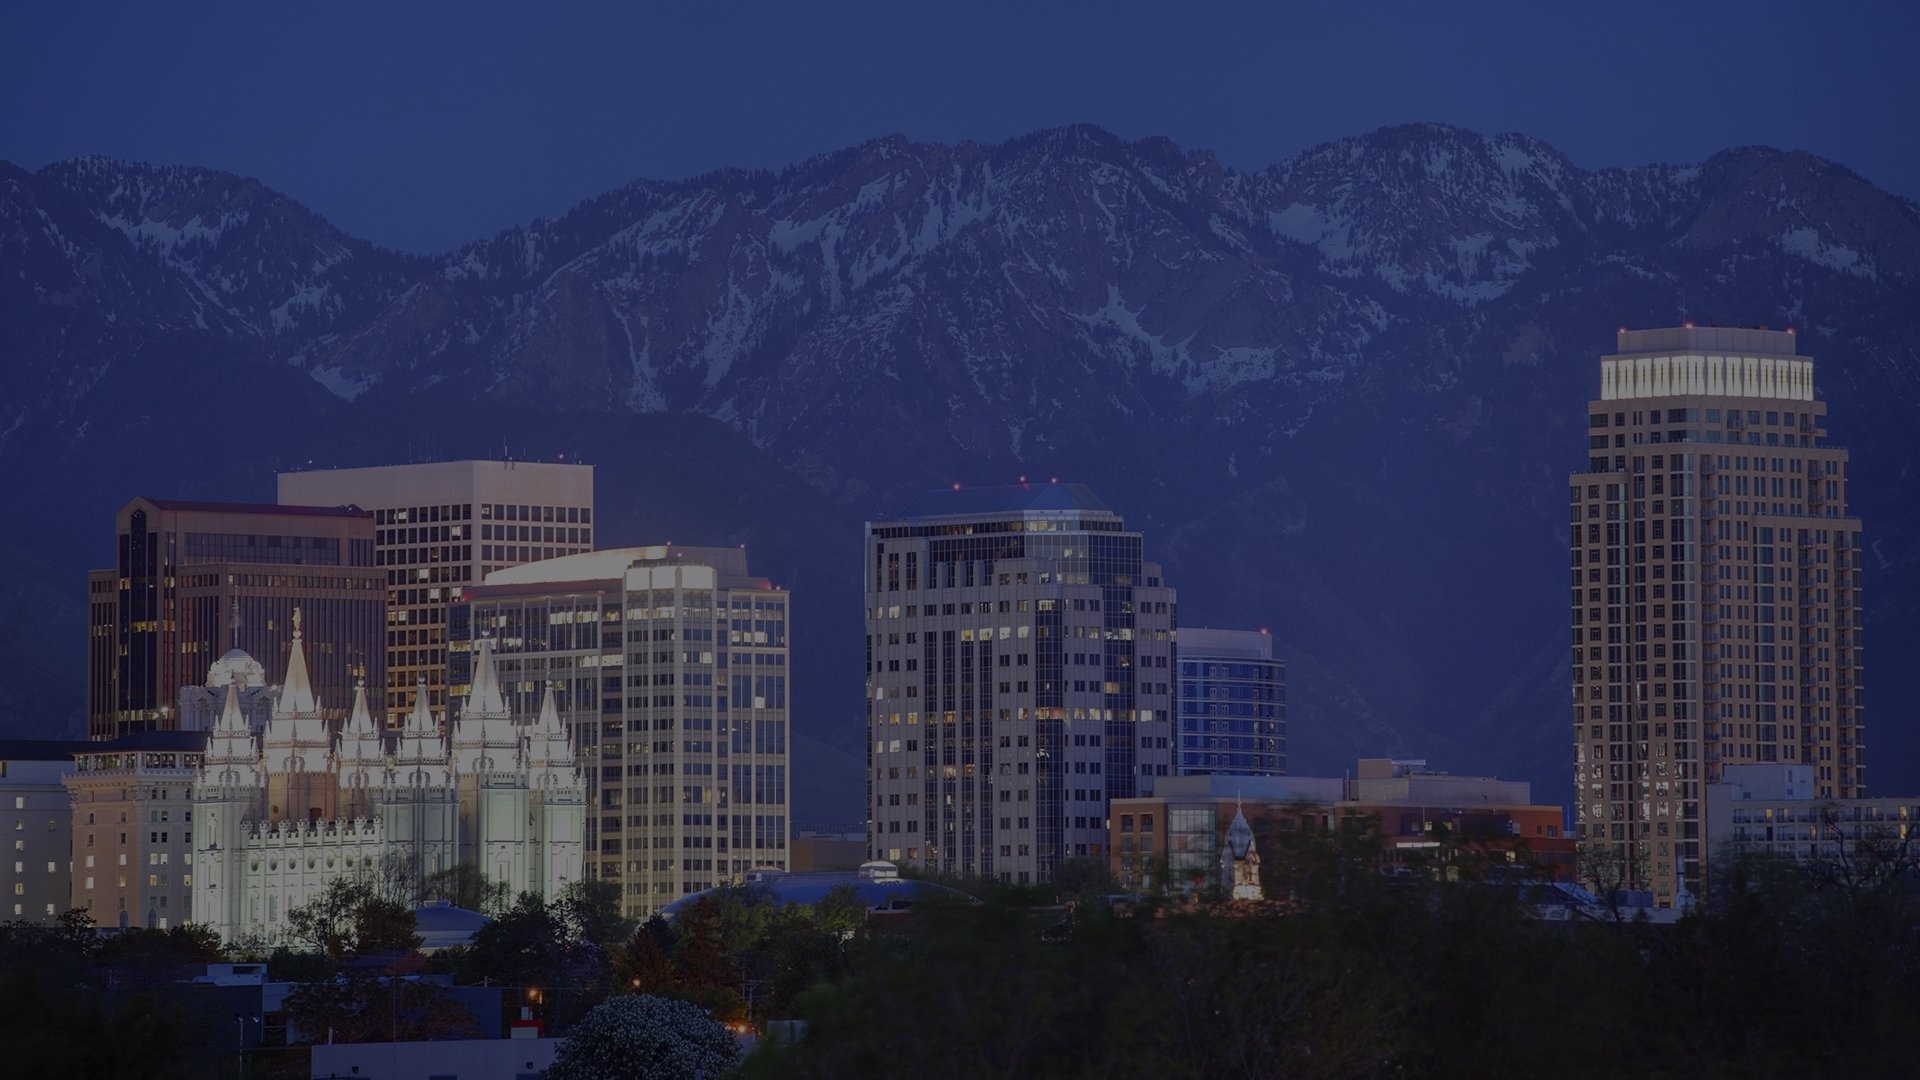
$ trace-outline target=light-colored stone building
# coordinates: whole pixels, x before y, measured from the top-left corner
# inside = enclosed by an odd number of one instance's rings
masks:
[[[192,869],[193,791],[208,738],[207,731],[144,731],[85,745],[73,755],[73,770],[62,779],[70,800],[72,907],[84,909],[98,926],[170,928],[192,920]]]
[[[283,938],[288,913],[342,878],[413,881],[416,895],[433,873],[470,863],[512,896],[526,890],[551,896],[582,875],[585,786],[579,775],[570,741],[548,695],[537,720],[517,723],[506,707],[484,642],[472,687],[448,737],[421,695],[390,748],[371,714],[364,687],[356,691],[349,718],[337,736],[329,731],[307,675],[296,618],[288,670],[265,729],[255,732],[242,711],[240,680],[227,683],[223,715],[208,736],[192,786],[192,916],[230,940]]]
[[[624,911],[642,918],[677,898],[720,884],[741,881],[752,869],[789,867],[790,595],[766,579],[750,575],[744,549],[660,546],[593,552],[496,571],[452,610],[450,622],[452,678],[462,682],[479,655],[469,649],[490,642],[503,694],[521,704],[550,691],[580,750],[589,782],[588,869],[593,877],[621,884]]]

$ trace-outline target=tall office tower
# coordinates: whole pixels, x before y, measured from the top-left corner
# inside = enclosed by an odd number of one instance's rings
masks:
[[[1286,723],[1285,664],[1274,657],[1272,636],[1264,631],[1181,628],[1178,637],[1178,727],[1177,772],[1181,775],[1209,774],[1282,775],[1286,772]]]
[[[1045,881],[1063,858],[1104,857],[1107,802],[1140,794],[1146,777],[1169,775],[1176,594],[1142,553],[1142,538],[1088,488],[1075,484],[1024,485],[935,491],[916,498],[898,518],[867,523],[865,547],[869,806],[872,856],[950,872],[1022,882]]]
[[[1619,332],[1616,354],[1601,359],[1601,395],[1589,405],[1589,461],[1570,486],[1572,678],[1577,832],[1588,882],[1650,890],[1662,906],[1702,892],[1708,859],[1703,832],[1704,785],[1721,782],[1724,765],[1775,761],[1812,766],[1820,797],[1860,797],[1865,786],[1861,640],[1860,521],[1847,515],[1848,453],[1827,443],[1826,406],[1815,397],[1812,360],[1798,354],[1792,331],[1687,327]]]
[[[515,711],[533,707],[550,687],[557,712],[574,734],[588,783],[587,870],[590,876],[622,884],[624,912],[642,918],[680,896],[743,878],[756,867],[788,868],[789,594],[749,574],[744,549],[654,546],[593,552],[494,572],[453,607],[449,623],[453,679],[466,682],[471,644],[491,637],[501,692]]]
[[[388,587],[386,672],[384,709],[388,729],[403,728],[419,683],[424,678],[432,707],[441,708],[469,692],[465,684],[447,684],[446,611],[466,587],[478,583],[493,570],[590,550],[593,544],[593,471],[591,466],[534,462],[465,460],[460,461],[288,473],[279,475],[278,495],[280,503],[351,503],[375,512],[376,554]]]
[[[344,721],[356,679],[379,680],[384,671],[385,588],[374,565],[374,516],[353,506],[200,503],[135,498],[117,513],[117,565],[89,573],[89,737],[101,740],[144,730],[174,730],[181,724],[173,709],[183,688],[195,686],[214,660],[233,649],[276,660],[274,670],[283,669],[293,609],[305,610],[309,661],[328,721]]]

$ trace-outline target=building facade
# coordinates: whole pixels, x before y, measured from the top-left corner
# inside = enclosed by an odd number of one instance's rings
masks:
[[[1227,896],[1247,880],[1224,876],[1227,866],[1245,866],[1247,841],[1257,837],[1269,860],[1276,850],[1269,838],[1288,832],[1327,833],[1347,822],[1370,821],[1380,835],[1384,868],[1434,865],[1436,860],[1465,851],[1493,863],[1509,861],[1563,881],[1573,878],[1574,842],[1565,832],[1563,807],[1533,803],[1527,782],[1430,771],[1424,762],[1362,758],[1347,778],[1192,775],[1156,780],[1149,794],[1114,802],[1110,820],[1109,867],[1119,885],[1131,890],[1200,894],[1218,882]],[[1248,836],[1234,836],[1235,821],[1250,822]]]
[[[896,518],[867,523],[863,556],[866,606],[869,845],[872,858],[1015,882],[1046,881],[1063,858],[1105,858],[1107,805],[1138,793],[1146,779],[1171,773],[1176,593],[1143,553],[1142,536],[1083,485],[1025,485],[935,491],[917,498]]]
[[[1587,879],[1652,892],[1661,907],[1702,891],[1704,873],[1703,788],[1720,780],[1725,765],[1774,762],[1810,766],[1818,797],[1856,799],[1865,789],[1860,520],[1848,515],[1849,454],[1828,442],[1825,404],[1816,398],[1813,366],[1788,330],[1689,327],[1619,333],[1616,354],[1601,359],[1601,393],[1589,406],[1589,459],[1570,481],[1572,694],[1577,830]]]
[[[0,904],[10,905],[10,919],[44,924],[52,922],[72,906],[71,872],[74,860],[70,803],[64,780],[74,769],[74,753],[88,744],[70,741],[0,741],[0,804],[10,817],[12,842],[7,860],[0,862]]]
[[[491,640],[505,694],[522,702],[550,689],[585,761],[589,786],[588,871],[594,878],[620,883],[626,914],[643,918],[673,900],[719,884],[742,881],[754,868],[789,868],[790,595],[749,572],[743,549],[658,546],[600,551],[497,571],[467,592],[450,614],[452,678],[464,680],[474,644]]]
[[[1896,876],[1912,876],[1920,866],[1920,796],[1839,799],[1819,796],[1815,765],[1775,763],[1725,766],[1721,781],[1706,787],[1706,827],[1713,870],[1717,872],[1733,859],[1762,857],[1788,861],[1814,874],[1822,883],[1848,887],[1874,887]]]
[[[1287,769],[1285,667],[1273,654],[1273,639],[1266,631],[1181,628],[1177,644],[1179,671],[1177,712],[1179,729],[1176,768],[1181,775],[1199,774],[1284,775]]]
[[[181,689],[192,685],[214,660],[233,648],[281,661],[293,608],[306,611],[314,676],[337,707],[332,722],[345,719],[346,690],[362,677],[377,682],[384,674],[385,587],[374,567],[374,516],[351,506],[265,505],[169,501],[143,498],[132,500],[118,512],[116,567],[89,573],[88,735],[103,740],[144,730],[175,730],[180,724],[173,711]]]
[[[191,776],[191,915],[229,940],[285,941],[289,911],[311,900],[337,880],[364,877],[421,897],[435,872],[472,865],[510,896],[529,891],[550,896],[582,876],[585,795],[571,743],[549,696],[532,722],[517,722],[507,706],[484,642],[476,659],[471,691],[448,732],[418,694],[407,724],[389,746],[362,687],[356,691],[349,719],[337,735],[329,728],[309,678],[296,617],[285,677],[265,729],[254,730],[241,706],[240,680],[225,685],[223,711]]]
[[[86,744],[73,757],[73,771],[62,779],[70,801],[72,907],[85,910],[97,926],[168,929],[192,920],[192,869],[193,791],[208,738],[208,732],[148,730]]]
[[[412,711],[415,691],[424,679],[431,707],[443,709],[467,690],[447,683],[446,613],[465,588],[480,582],[495,569],[587,551],[593,547],[593,473],[592,466],[536,462],[469,460],[289,473],[279,475],[278,497],[281,504],[350,503],[374,512],[374,549],[387,592],[384,703],[386,727],[398,730]]]

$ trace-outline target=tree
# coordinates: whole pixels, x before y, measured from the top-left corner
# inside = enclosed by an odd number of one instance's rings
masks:
[[[470,947],[460,958],[460,970],[467,981],[487,980],[499,985],[514,985],[538,992],[544,1018],[552,1029],[562,1030],[582,1016],[590,1006],[607,996],[610,967],[602,947],[582,937],[558,907],[548,904],[540,895],[528,892],[475,933]]]
[[[411,853],[400,849],[389,849],[382,855],[369,880],[376,894],[383,900],[404,904],[410,908],[418,906],[424,898],[416,861]]]
[[[566,1036],[546,1074],[547,1080],[660,1080],[720,1076],[738,1061],[738,1046],[731,1032],[692,1003],[642,995],[618,995],[593,1010]]]
[[[500,912],[508,906],[511,899],[506,882],[493,882],[475,863],[468,861],[435,872],[426,878],[423,899],[446,899],[455,906],[490,915]]]
[[[616,976],[621,987],[636,993],[662,995],[677,986],[677,973],[670,955],[675,943],[674,928],[661,916],[656,914],[635,930],[631,938],[616,956]]]
[[[130,929],[108,937],[99,944],[97,955],[101,962],[130,967],[158,968],[178,965],[220,962],[226,957],[218,932],[203,924],[189,923],[164,930],[150,929]]]
[[[1617,926],[1625,922],[1629,915],[1626,906],[1626,893],[1650,878],[1650,867],[1643,845],[1619,845],[1596,839],[1581,842],[1576,855],[1576,874],[1579,881],[1599,897],[1609,912],[1610,921]]]
[[[335,879],[320,895],[288,911],[289,934],[296,940],[338,961],[371,952],[410,951],[419,947],[420,939],[415,932],[414,912],[409,905],[382,898],[371,882],[355,879]]]
[[[1052,880],[1060,902],[1101,900],[1118,890],[1107,863],[1104,859],[1088,857],[1062,859],[1054,869]]]
[[[624,916],[621,910],[621,885],[617,882],[588,879],[572,882],[562,888],[551,905],[562,919],[570,925],[576,937],[604,947],[613,947],[629,939],[637,926],[637,921]]]
[[[304,1043],[330,1039],[341,1042],[410,1041],[478,1037],[480,1029],[472,1015],[442,986],[399,977],[356,973],[336,979],[301,984],[288,995],[283,1008],[289,1025]]]
[[[1863,821],[1858,807],[1845,814],[1837,804],[1830,802],[1821,808],[1817,856],[1808,863],[1808,873],[1817,887],[1838,889],[1851,902],[1857,903],[1864,894],[1886,889],[1912,875],[1920,863],[1909,829],[1899,822]]]

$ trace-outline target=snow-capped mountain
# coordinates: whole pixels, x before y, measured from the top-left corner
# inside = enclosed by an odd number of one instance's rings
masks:
[[[229,173],[79,158],[32,172],[0,166],[0,463],[57,523],[16,517],[0,537],[73,571],[104,560],[110,509],[137,492],[265,497],[275,467],[517,450],[584,455],[600,464],[605,540],[740,540],[794,588],[814,701],[798,710],[804,732],[844,752],[860,743],[856,525],[928,485],[1049,473],[1089,480],[1141,527],[1181,588],[1187,624],[1273,625],[1293,662],[1295,771],[1335,771],[1356,751],[1424,754],[1452,767],[1498,769],[1564,788],[1563,476],[1581,458],[1582,412],[1613,329],[1699,319],[1800,325],[1842,439],[1854,445],[1862,511],[1876,540],[1870,656],[1911,646],[1916,514],[1907,508],[1907,418],[1920,402],[1920,208],[1827,161],[1763,148],[1732,149],[1696,165],[1584,170],[1541,141],[1423,124],[1343,139],[1250,174],[1159,139],[1130,143],[1090,126],[1051,130],[992,146],[879,139],[774,173],[727,171],[678,182],[638,182],[439,257],[401,256],[347,236],[291,199]],[[1920,768],[1894,765],[1907,737],[1889,706],[1874,717],[1878,774],[1920,788]],[[1880,702],[1903,692],[1888,662]]]

